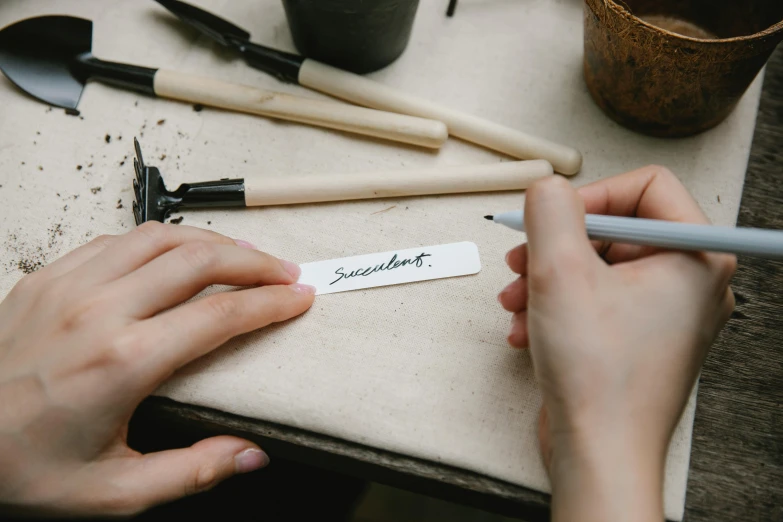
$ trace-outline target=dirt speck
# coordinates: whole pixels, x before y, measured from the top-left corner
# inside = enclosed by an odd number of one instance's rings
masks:
[[[78,109],[73,109],[67,108],[69,109],[65,109],[65,114],[69,116],[80,117],[80,111],[76,110]]]
[[[211,221],[207,221],[207,224],[210,225],[211,225],[212,222]]]
[[[102,187],[94,187],[89,190],[93,193],[91,194],[96,194],[102,190]]]
[[[116,209],[120,209],[124,208],[123,205],[121,198],[120,200],[118,200],[116,207]]]
[[[721,203],[720,195],[717,195],[717,202],[720,203]]]
[[[25,274],[30,274],[36,271],[44,266],[44,264],[41,260],[33,259],[29,259],[25,258],[18,261],[17,268]]]
[[[47,254],[42,245],[35,247],[25,243],[25,240],[12,233],[8,235],[5,245],[7,251],[16,254],[16,261],[12,261],[8,264],[8,268],[16,268],[25,274],[29,274],[43,267],[47,262]]]
[[[138,101],[137,99],[134,103],[134,106],[137,107],[138,107],[139,102]]]
[[[161,161],[165,160],[167,156],[166,154],[162,154],[159,159]]]
[[[157,121],[157,125],[160,125],[158,126],[165,124],[166,119],[161,119]]]
[[[110,134],[106,134],[104,138],[104,139],[107,144],[111,143],[112,138]]]
[[[49,237],[48,246],[50,249],[56,246],[59,237],[62,237],[64,234],[64,230],[61,223],[57,223],[48,229]],[[67,210],[67,204],[66,207]]]
[[[39,171],[43,171],[44,170],[43,167],[39,165],[38,168]]]
[[[200,104],[194,104],[193,107],[193,111],[196,112],[201,112],[204,108],[204,106]]]
[[[184,216],[180,216],[176,218],[172,218],[169,222],[172,224],[178,225],[179,224],[183,222],[184,218]]]
[[[77,171],[81,171],[83,168],[83,166],[81,165],[77,165],[76,168]]]

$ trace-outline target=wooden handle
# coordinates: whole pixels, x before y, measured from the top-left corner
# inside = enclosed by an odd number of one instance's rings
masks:
[[[383,110],[438,120],[446,124],[450,134],[471,142],[499,151],[520,159],[544,159],[549,161],[557,172],[568,175],[576,174],[581,169],[582,159],[580,152],[575,149],[534,136],[412,96],[361,76],[326,65],[307,58],[301,67],[298,80],[300,84],[356,104]]]
[[[157,96],[188,102],[324,127],[431,148],[439,148],[449,136],[445,124],[439,121],[363,108],[330,101],[317,100],[257,89],[252,87],[224,82],[216,79],[167,70],[160,70],[155,74],[154,89]]]
[[[263,178],[245,178],[245,200],[247,206],[261,206],[409,196],[439,194],[514,190],[526,189],[533,181],[553,174],[552,166],[546,160],[532,160],[498,163],[489,165],[467,166],[453,166],[429,169],[369,173]]]

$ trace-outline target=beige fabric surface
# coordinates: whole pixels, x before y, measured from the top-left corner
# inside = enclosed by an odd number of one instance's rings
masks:
[[[253,242],[274,255],[301,262],[468,240],[478,244],[484,270],[475,276],[321,296],[310,311],[298,319],[239,338],[181,371],[156,392],[174,399],[293,426],[474,471],[506,481],[546,491],[550,488],[536,448],[536,422],[540,399],[527,353],[508,349],[505,339],[511,318],[497,304],[496,293],[513,278],[503,263],[503,254],[522,240],[519,234],[485,222],[482,215],[520,207],[521,193],[399,199],[259,209],[186,212],[184,222]],[[89,85],[80,104],[84,119],[66,116],[22,95],[5,78],[0,79],[0,209],[4,238],[0,287],[4,293],[22,276],[21,268],[52,260],[99,233],[122,233],[132,228],[131,139],[139,135],[149,163],[162,169],[169,185],[225,177],[282,176],[302,173],[361,172],[399,168],[504,161],[502,156],[454,139],[436,153],[309,127],[207,109],[195,113],[189,105],[153,99],[97,84]],[[729,120],[702,136],[677,141],[647,138],[627,131],[606,118],[589,98],[581,77],[582,11],[578,0],[464,0],[453,20],[443,17],[446,1],[422,0],[409,48],[396,63],[372,76],[383,82],[487,118],[580,148],[585,156],[584,170],[573,181],[582,184],[651,163],[665,164],[679,175],[717,225],[735,223],[760,91],[759,78]],[[42,13],[71,13],[95,20],[94,53],[102,58],[208,74],[266,88],[319,97],[301,87],[284,85],[244,64],[178,24],[152,1],[112,0],[4,0],[0,5],[0,25]],[[201,0],[196,3],[241,23],[258,41],[293,50],[279,0]],[[695,402],[692,398],[672,442],[666,472],[665,497],[667,517],[680,520],[683,512]]]

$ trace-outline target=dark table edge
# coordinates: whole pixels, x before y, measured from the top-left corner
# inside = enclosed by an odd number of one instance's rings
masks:
[[[337,438],[262,420],[248,418],[209,408],[182,403],[166,398],[153,396],[146,399],[138,408],[135,415],[136,420],[160,429],[184,429],[197,438],[222,434],[234,435],[255,442],[267,452],[271,459],[280,458],[339,472],[344,474],[508,516],[524,518],[531,521],[549,520],[550,495],[459,468],[371,447]]]

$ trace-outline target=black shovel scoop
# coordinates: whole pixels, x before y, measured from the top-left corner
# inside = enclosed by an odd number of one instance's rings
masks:
[[[92,21],[66,16],[46,16],[23,20],[0,30],[0,69],[20,89],[46,103],[75,111],[87,80],[91,79],[154,95],[154,80],[156,69],[104,61],[92,56]]]
[[[94,80],[160,97],[329,128],[432,148],[439,148],[449,135],[446,126],[438,121],[352,106],[341,103],[299,97],[225,82],[212,78],[163,69],[155,69],[101,60],[92,55],[92,21],[68,16],[44,16],[20,21],[0,30],[0,70],[19,88],[41,101],[70,110],[75,110],[88,80]]]

